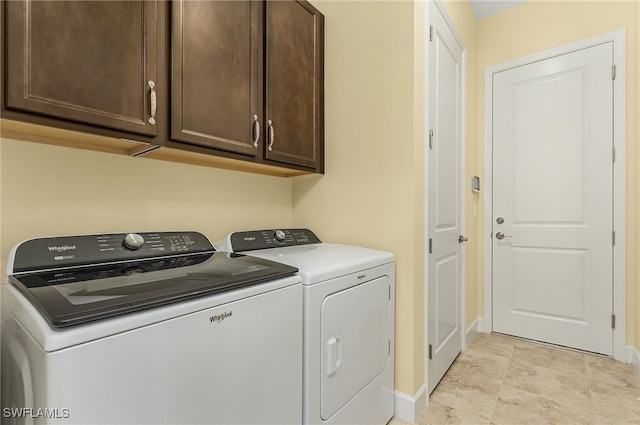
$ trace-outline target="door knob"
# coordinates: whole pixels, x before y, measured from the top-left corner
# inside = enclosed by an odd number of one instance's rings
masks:
[[[461,243],[468,241],[468,238],[462,235],[459,235],[458,242]]]
[[[506,235],[502,232],[497,232],[496,234],[496,238],[500,240],[505,239],[503,238],[513,237],[510,235]]]

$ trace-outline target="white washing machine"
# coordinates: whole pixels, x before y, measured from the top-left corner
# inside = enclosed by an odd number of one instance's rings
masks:
[[[204,236],[195,232],[163,232],[159,233],[89,235],[34,239],[15,246],[8,260],[8,281],[2,285],[1,402],[2,424],[299,424],[302,420],[302,282],[293,267],[253,257],[217,252]]]
[[[303,371],[303,423],[307,425],[324,424],[360,425],[365,424],[386,424],[394,414],[394,325],[395,261],[391,253],[356,246],[322,243],[312,231],[305,229],[282,229],[235,232],[216,245],[220,249],[276,261],[298,268],[303,280],[304,352]]]

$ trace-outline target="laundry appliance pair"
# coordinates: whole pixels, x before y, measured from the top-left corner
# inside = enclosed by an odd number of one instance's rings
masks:
[[[31,239],[15,246],[7,262],[7,282],[2,285],[2,389],[2,423],[69,424],[179,423],[238,424],[386,424],[394,411],[394,259],[391,254],[359,247],[323,243],[306,228],[231,233],[216,249],[204,235],[196,232],[160,232],[84,235]]]

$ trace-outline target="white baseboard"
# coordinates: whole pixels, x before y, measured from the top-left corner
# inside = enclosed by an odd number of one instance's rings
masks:
[[[478,333],[478,331],[479,319],[475,319],[472,323],[468,328],[466,332],[466,336],[465,340],[466,344],[465,347],[469,345],[474,338]]]
[[[409,423],[416,423],[427,406],[427,386],[423,385],[415,396],[411,396],[395,390],[395,416]]]
[[[640,375],[640,353],[636,347],[627,345],[627,362],[632,364],[634,367],[636,374]]]
[[[478,322],[478,331],[482,333],[491,333],[492,329],[489,327],[489,323],[481,317],[480,317],[476,319]]]

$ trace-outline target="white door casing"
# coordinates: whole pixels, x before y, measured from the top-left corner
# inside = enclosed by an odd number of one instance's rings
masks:
[[[486,75],[487,113],[485,147],[485,315],[481,330],[502,332],[606,354],[613,354],[616,359],[625,360],[624,310],[625,268],[625,194],[624,73],[624,31],[619,31],[487,69]],[[616,230],[616,244],[612,246],[612,230]],[[506,236],[501,240],[494,238],[499,231]],[[616,315],[616,328],[612,329],[612,314]],[[612,64],[616,64],[615,81],[612,72]],[[497,224],[498,217],[503,217],[505,223]],[[617,158],[613,164],[613,147]]]
[[[440,10],[437,3],[430,2],[429,79],[429,136],[427,150],[427,173],[428,187],[427,202],[429,251],[427,265],[427,372],[427,385],[429,394],[433,391],[444,374],[463,348],[464,330],[464,307],[463,300],[465,274],[464,245],[459,242],[459,237],[465,233],[464,216],[464,183],[465,179],[464,160],[464,78],[465,74],[463,47],[446,21],[444,13]]]

